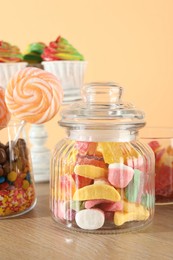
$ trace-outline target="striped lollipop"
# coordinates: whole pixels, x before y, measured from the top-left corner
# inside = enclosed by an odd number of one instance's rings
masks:
[[[57,113],[60,107],[63,97],[63,90],[59,81],[54,75],[44,70],[32,67],[28,67],[18,72],[12,77],[7,86],[5,98],[7,106],[10,112],[17,118],[26,122],[34,124],[41,124],[46,122],[52,119]]]
[[[4,89],[0,87],[0,129],[1,129],[7,126],[7,125],[9,121],[11,116],[7,108],[5,101],[5,93]]]

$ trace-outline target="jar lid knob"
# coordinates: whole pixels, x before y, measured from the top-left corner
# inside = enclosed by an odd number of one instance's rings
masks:
[[[109,104],[110,103],[118,103],[121,101],[122,91],[123,93],[123,88],[117,85],[113,82],[93,82],[95,83],[86,84],[82,89],[82,98],[84,102],[91,103]]]

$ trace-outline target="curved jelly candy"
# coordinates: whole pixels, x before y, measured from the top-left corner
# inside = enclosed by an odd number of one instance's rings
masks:
[[[93,179],[103,178],[107,176],[107,170],[103,168],[94,166],[95,165],[76,165],[74,169],[74,173],[81,176],[88,178]]]
[[[116,189],[110,185],[104,184],[92,184],[76,190],[73,196],[73,200],[80,200],[78,201],[97,199],[103,199],[110,200],[115,202],[120,200],[121,199],[120,195]]]

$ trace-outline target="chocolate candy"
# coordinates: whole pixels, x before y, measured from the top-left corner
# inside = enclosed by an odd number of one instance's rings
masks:
[[[4,172],[4,171],[1,165],[0,166],[0,176],[3,176]]]
[[[19,214],[19,213],[29,209],[35,201],[35,192],[32,179],[30,172],[30,162],[28,159],[28,153],[26,143],[24,139],[18,139],[16,144],[12,141],[5,145],[0,142],[0,196],[1,200],[0,213],[0,217]]]
[[[6,154],[5,150],[2,148],[0,148],[0,164],[3,164],[6,160],[7,157]]]

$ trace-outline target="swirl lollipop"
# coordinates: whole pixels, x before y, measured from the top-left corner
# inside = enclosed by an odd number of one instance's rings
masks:
[[[32,67],[28,67],[16,73],[11,79],[7,87],[5,97],[6,103],[9,110],[15,117],[26,122],[34,124],[41,124],[46,122],[52,119],[56,115],[59,110],[63,97],[63,91],[60,83],[58,79],[52,74],[41,69],[36,68]]]
[[[7,108],[5,101],[5,93],[4,89],[0,87],[0,129],[1,129],[7,126],[7,125],[9,121],[11,116]]]

